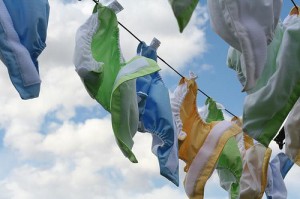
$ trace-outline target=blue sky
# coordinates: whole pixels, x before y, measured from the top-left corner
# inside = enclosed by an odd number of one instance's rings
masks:
[[[117,198],[128,199],[140,199],[165,198],[179,199],[186,198],[182,184],[184,178],[183,163],[180,163],[180,187],[178,188],[159,175],[159,170],[157,160],[151,152],[151,135],[137,133],[133,150],[139,160],[139,164],[132,164],[123,156],[114,140],[109,114],[88,95],[74,69],[73,60],[74,43],[76,30],[90,15],[93,5],[92,0],[72,1],[55,0],[50,2],[51,11],[46,49],[39,58],[42,83],[42,90],[39,98],[27,101],[22,101],[10,82],[4,65],[0,62],[0,101],[1,105],[0,124],[0,199],[7,199],[110,199]],[[193,71],[198,75],[197,86],[236,115],[242,115],[243,99],[245,94],[241,92],[242,88],[237,79],[235,73],[226,66],[227,44],[222,40],[211,30],[205,2],[201,1],[201,5],[197,9],[184,33],[180,34],[173,14],[167,1],[127,0],[119,0],[125,10],[118,14],[118,19],[141,39],[149,44],[154,36],[162,42],[158,50],[158,54],[184,75],[188,77],[189,71]],[[121,46],[124,56],[127,60],[134,56],[138,42],[120,27]],[[212,199],[228,198],[227,193],[220,188],[217,176],[214,172],[206,187],[205,198]],[[300,175],[299,169],[295,165],[287,176],[286,181],[289,194],[289,198],[297,198],[297,180]],[[179,82],[180,77],[160,62],[161,74],[171,93]],[[291,1],[284,1],[281,16],[282,20],[289,12],[292,6]],[[205,97],[199,92],[198,107],[204,106]],[[277,145],[272,142],[273,156],[279,151]]]

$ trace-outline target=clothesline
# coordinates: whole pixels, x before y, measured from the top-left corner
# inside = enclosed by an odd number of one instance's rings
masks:
[[[160,60],[176,73],[183,78],[185,77],[180,73],[173,67],[169,64],[162,58],[158,55],[157,54],[157,58]],[[118,20],[118,24],[123,28],[136,39],[140,42],[142,41],[133,33],[128,29],[121,23]],[[210,96],[200,89],[198,87],[198,91],[208,98],[212,98]],[[235,117],[237,117],[237,116],[227,109],[225,108],[224,110],[231,115]],[[93,0],[94,2],[96,1],[94,0]]]
[[[183,78],[185,77],[173,67],[169,64],[162,58],[158,55],[157,54],[157,58],[160,60],[176,73]],[[121,23],[118,20],[118,24],[123,28],[136,39],[140,42],[142,41],[133,33]],[[198,91],[208,98],[212,98],[210,96],[200,89],[198,87]],[[230,111],[225,108],[224,110],[231,115],[235,117],[238,117]],[[93,0],[94,2],[96,1],[94,0]]]
[[[157,55],[157,58],[160,60],[165,64],[172,70],[176,73],[181,77],[184,78],[184,76],[178,71],[168,63],[162,58],[161,57]],[[121,23],[118,20],[118,24],[123,28],[137,40],[140,42],[142,42],[136,35],[125,26]],[[210,96],[200,89],[198,87],[198,91],[208,98],[212,98]],[[224,110],[229,114],[235,117],[237,117],[237,116],[227,109],[225,108]],[[99,0],[93,0],[97,5],[99,2]]]

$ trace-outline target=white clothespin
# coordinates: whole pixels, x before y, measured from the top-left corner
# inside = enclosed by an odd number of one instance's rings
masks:
[[[150,45],[153,49],[157,50],[161,43],[158,39],[154,37]]]
[[[110,3],[107,7],[113,10],[116,14],[123,10],[124,9],[120,3],[116,0],[114,0],[114,1]]]
[[[189,72],[190,79],[197,79],[198,77],[194,72],[190,71]]]

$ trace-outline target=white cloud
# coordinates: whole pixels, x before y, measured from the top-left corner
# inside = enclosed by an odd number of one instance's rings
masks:
[[[39,144],[39,146],[32,146],[33,148],[38,147],[40,152],[44,155],[36,156],[31,156],[28,163],[15,167],[11,173],[6,178],[1,181],[0,198],[12,198],[21,199],[26,198],[30,199],[43,198],[47,199],[58,198],[70,198],[74,199],[95,198],[141,198],[142,195],[146,195],[151,198],[160,194],[165,195],[183,195],[184,193],[159,175],[158,163],[155,157],[151,152],[151,137],[147,134],[137,134],[135,146],[133,150],[136,154],[140,162],[137,164],[130,163],[121,153],[117,147],[113,138],[110,121],[107,117],[103,119],[91,119],[82,124],[67,123],[63,124],[60,128],[46,136]],[[43,162],[50,158],[50,165],[42,166],[38,166],[29,162],[32,160]],[[159,187],[154,183],[158,180],[162,184],[163,188]]]

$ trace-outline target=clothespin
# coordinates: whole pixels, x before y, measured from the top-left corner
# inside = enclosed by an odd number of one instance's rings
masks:
[[[152,40],[151,44],[150,45],[153,49],[157,50],[161,43],[158,39],[154,37]]]
[[[190,79],[197,79],[198,77],[194,72],[190,71],[189,72]]]
[[[116,0],[114,0],[114,1],[110,3],[107,7],[108,7],[113,10],[116,14],[123,10],[124,9],[120,3]],[[98,1],[99,3],[99,0]]]

